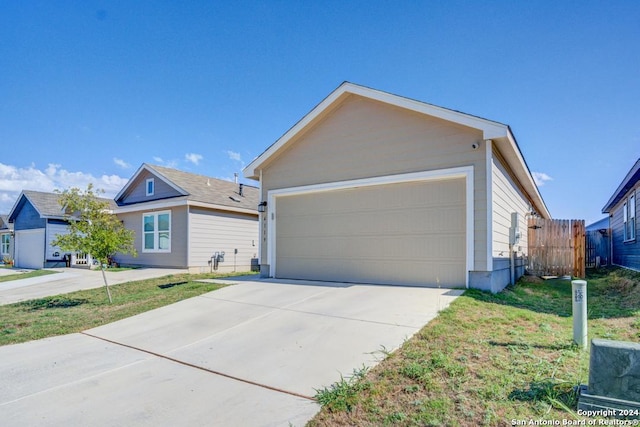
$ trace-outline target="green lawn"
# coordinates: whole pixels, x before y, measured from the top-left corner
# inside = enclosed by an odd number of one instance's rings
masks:
[[[6,305],[0,307],[0,345],[13,344],[53,336],[77,332],[112,322],[211,291],[218,289],[223,285],[195,282],[195,279],[225,277],[230,275],[202,274],[198,275],[178,274],[159,278],[133,282],[110,286],[114,302],[109,304],[104,287]]]
[[[372,370],[356,369],[351,377],[318,391],[317,397],[323,406],[321,412],[310,422],[309,426],[378,426],[382,425],[433,426],[512,425],[510,420],[528,420],[532,419],[559,420],[574,418],[577,402],[576,385],[588,383],[589,352],[579,350],[572,342],[571,285],[569,280],[544,280],[527,276],[497,295],[469,289],[430,323]],[[594,337],[638,342],[640,334],[640,274],[621,269],[604,269],[599,271],[590,271],[588,276],[589,338]]]

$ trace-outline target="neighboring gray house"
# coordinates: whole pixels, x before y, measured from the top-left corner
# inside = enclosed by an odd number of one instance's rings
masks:
[[[585,227],[585,237],[586,241],[585,250],[585,264],[587,268],[598,268],[602,266],[607,266],[611,261],[611,243],[609,225],[609,218],[605,217]]]
[[[40,269],[44,267],[65,267],[64,252],[58,247],[51,246],[51,242],[60,234],[68,234],[68,223],[65,219],[65,213],[59,202],[61,194],[28,190],[24,190],[19,196],[8,216],[8,221],[13,223],[15,236],[14,243],[14,252],[15,266],[21,268]],[[91,259],[84,254],[70,254],[72,266],[87,266],[91,265]],[[112,204],[111,200],[102,199]]]
[[[137,265],[158,267],[187,268],[192,272],[227,271],[247,271],[258,266],[258,212],[259,190],[255,187],[195,174],[155,165],[143,164],[114,199],[117,205],[115,212],[128,229],[134,230],[136,236],[135,245],[138,256],[116,254],[115,260],[124,265]]]
[[[13,259],[13,224],[8,222],[8,215],[0,215],[0,263],[6,258]]]
[[[640,159],[638,159],[622,181],[601,211],[609,215],[611,234],[611,246],[612,252],[611,256],[613,264],[640,271],[640,242],[638,238],[638,195],[640,195]]]
[[[262,205],[265,211],[261,216],[261,273],[271,277],[347,282],[453,287],[473,287],[497,292],[510,282],[511,249],[514,255],[514,274],[516,278],[523,274],[527,249],[527,217],[533,214],[546,218],[550,216],[509,126],[425,103],[345,82],[244,169],[245,176],[260,181]],[[518,241],[510,246],[510,234]]]
[[[610,218],[606,217],[601,219],[586,226],[584,230],[588,232],[591,231],[605,230],[609,228],[609,219]]]

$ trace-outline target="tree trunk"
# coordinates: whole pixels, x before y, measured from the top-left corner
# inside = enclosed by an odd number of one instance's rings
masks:
[[[105,272],[105,264],[101,263],[101,269],[103,277],[104,283],[105,283],[105,287],[109,301],[109,303],[113,303],[112,298],[107,280]]]

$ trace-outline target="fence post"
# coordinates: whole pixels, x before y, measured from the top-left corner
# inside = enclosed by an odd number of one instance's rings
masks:
[[[572,302],[573,324],[573,341],[583,349],[586,349],[588,337],[587,322],[587,282],[584,280],[572,280]]]

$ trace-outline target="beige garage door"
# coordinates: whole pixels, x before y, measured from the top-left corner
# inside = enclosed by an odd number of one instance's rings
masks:
[[[465,186],[464,178],[381,185],[277,197],[276,202],[276,243],[275,247],[276,277],[287,278],[364,283],[457,287],[466,285]]]

